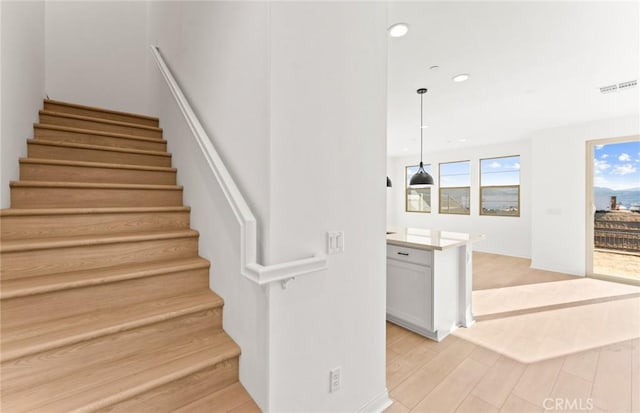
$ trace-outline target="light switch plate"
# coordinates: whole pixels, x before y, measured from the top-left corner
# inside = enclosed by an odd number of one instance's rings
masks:
[[[332,254],[336,254],[344,251],[344,231],[328,231],[327,234],[327,254],[331,255]]]

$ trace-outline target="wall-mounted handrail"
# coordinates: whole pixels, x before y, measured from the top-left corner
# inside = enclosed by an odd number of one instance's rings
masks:
[[[201,150],[203,155],[225,196],[240,226],[241,232],[240,246],[241,272],[244,276],[261,285],[278,281],[282,282],[283,288],[294,277],[322,270],[327,268],[327,260],[326,255],[321,253],[309,258],[278,264],[265,266],[257,263],[257,232],[256,219],[213,145],[211,141],[162,56],[157,46],[151,46],[151,51],[156,63],[179,107]]]

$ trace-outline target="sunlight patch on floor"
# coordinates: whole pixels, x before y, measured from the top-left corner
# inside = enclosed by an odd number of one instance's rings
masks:
[[[630,298],[532,313],[478,322],[469,328],[461,328],[452,333],[456,336],[485,347],[524,363],[531,363],[603,346],[640,337],[640,298]]]

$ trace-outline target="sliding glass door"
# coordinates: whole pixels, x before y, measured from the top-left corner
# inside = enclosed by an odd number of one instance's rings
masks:
[[[587,271],[590,276],[631,283],[640,284],[640,139],[636,137],[626,137],[587,142],[588,165],[587,177]]]

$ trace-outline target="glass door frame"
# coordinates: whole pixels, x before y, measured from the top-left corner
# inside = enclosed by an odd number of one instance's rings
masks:
[[[586,252],[585,257],[586,261],[585,272],[587,277],[640,286],[640,281],[633,280],[622,276],[616,276],[594,273],[593,266],[593,261],[595,244],[594,239],[594,217],[595,211],[593,191],[594,183],[594,150],[596,145],[605,145],[640,140],[640,134],[620,137],[603,138],[586,141],[586,170],[585,211],[585,219],[586,217],[585,230]]]

